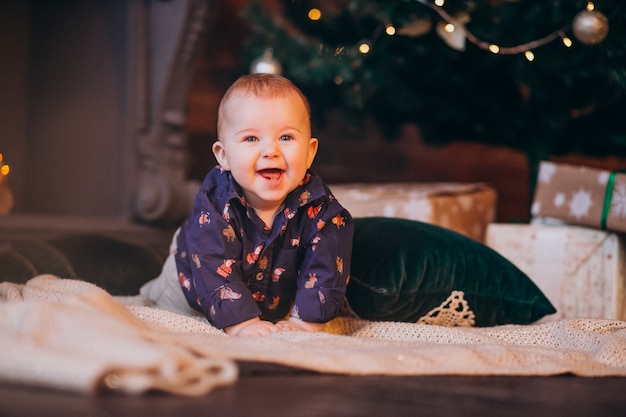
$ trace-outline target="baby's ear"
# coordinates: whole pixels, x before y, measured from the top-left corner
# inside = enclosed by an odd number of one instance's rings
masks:
[[[226,156],[225,152],[225,148],[223,144],[218,140],[212,145],[212,150],[215,157],[219,165],[225,170],[230,170]]]
[[[313,162],[316,155],[318,149],[319,143],[318,139],[312,137],[309,142],[308,163],[306,168],[310,168]]]

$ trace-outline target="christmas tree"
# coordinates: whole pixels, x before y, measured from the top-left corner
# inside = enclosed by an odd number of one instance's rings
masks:
[[[461,140],[511,147],[527,154],[531,165],[551,156],[572,153],[598,156],[626,154],[626,1],[600,0],[593,3],[579,0],[357,0],[326,1],[284,0],[279,10],[268,11],[259,3],[252,3],[244,13],[254,32],[245,45],[245,54],[253,72],[281,72],[300,86],[309,97],[316,120],[321,120],[328,109],[339,108],[344,112],[346,122],[359,126],[365,117],[375,120],[391,141],[404,123],[417,123],[427,144],[441,144]]]

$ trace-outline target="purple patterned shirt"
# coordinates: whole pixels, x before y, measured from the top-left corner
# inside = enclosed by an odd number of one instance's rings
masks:
[[[278,321],[289,314],[305,321],[323,323],[335,317],[341,309],[349,277],[353,234],[353,222],[349,213],[338,203],[320,177],[308,172],[302,183],[287,196],[282,209],[276,216],[270,230],[246,202],[239,186],[228,172],[216,167],[207,174],[195,200],[193,212],[180,228],[175,256],[181,286],[190,305],[205,314],[211,323],[221,329],[257,317],[265,320]]]

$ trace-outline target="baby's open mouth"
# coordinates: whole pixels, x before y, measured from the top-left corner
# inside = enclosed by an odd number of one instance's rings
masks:
[[[273,168],[269,169],[263,169],[258,172],[261,176],[270,181],[277,181],[281,178],[283,171],[283,170],[276,168]]]

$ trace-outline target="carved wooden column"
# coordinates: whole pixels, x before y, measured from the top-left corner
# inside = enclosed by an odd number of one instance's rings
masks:
[[[153,0],[144,4],[137,20],[141,21],[143,34],[139,36],[143,45],[137,49],[145,54],[140,59],[145,77],[141,80],[143,95],[143,126],[139,133],[139,168],[138,183],[134,201],[135,216],[142,221],[166,224],[177,224],[190,212],[195,194],[199,186],[198,182],[186,180],[188,166],[187,115],[187,99],[197,57],[206,44],[208,24],[215,8],[215,0]]]

